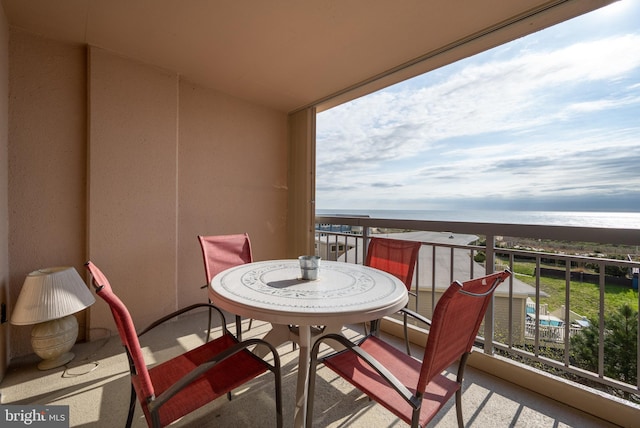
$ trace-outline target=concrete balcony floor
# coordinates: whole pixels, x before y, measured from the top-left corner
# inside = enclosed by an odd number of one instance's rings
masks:
[[[70,409],[70,427],[114,427],[125,426],[130,387],[127,360],[116,332],[92,331],[93,341],[76,345],[73,350],[77,357],[65,367],[44,371],[37,370],[38,357],[33,355],[13,360],[6,376],[0,384],[1,404],[69,405]],[[466,427],[613,427],[614,425],[468,366],[463,389],[463,410]],[[405,425],[381,406],[371,401],[323,366],[319,371],[315,400],[314,427],[401,427]],[[204,427],[275,427],[275,413],[272,374],[265,374],[248,385],[235,391],[231,402],[222,397],[173,425],[175,426]],[[159,361],[203,342],[206,323],[206,313],[200,312],[163,325],[144,337],[142,343]],[[278,349],[282,359],[284,427],[293,427],[294,400],[296,383],[297,353],[288,342]],[[454,400],[452,400],[432,423],[433,427],[457,427]],[[270,325],[254,319],[252,329],[246,332],[248,321],[244,320],[245,338],[264,335]],[[362,326],[355,325],[344,328],[344,335],[355,340],[362,332]],[[147,426],[141,411],[137,406],[133,427]],[[150,364],[155,361],[150,358],[146,361]],[[383,336],[392,342],[392,337]]]

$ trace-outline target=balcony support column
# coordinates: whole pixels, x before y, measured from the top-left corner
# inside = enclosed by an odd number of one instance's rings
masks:
[[[308,108],[290,115],[288,119],[289,131],[289,158],[287,198],[288,205],[287,224],[287,257],[293,258],[305,254],[314,254],[315,234],[314,226],[315,214],[315,123],[316,113],[315,108]]]

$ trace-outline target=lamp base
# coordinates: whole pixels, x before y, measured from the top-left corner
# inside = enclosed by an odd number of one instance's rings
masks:
[[[37,365],[40,370],[47,370],[65,365],[74,358],[74,354],[69,352],[75,343],[78,333],[78,324],[74,315],[70,315],[65,317],[37,324],[33,328],[31,334],[31,341],[34,352],[44,360]]]
[[[75,356],[72,352],[67,352],[57,358],[53,358],[42,360],[37,366],[39,370],[47,370],[62,366],[73,360]]]

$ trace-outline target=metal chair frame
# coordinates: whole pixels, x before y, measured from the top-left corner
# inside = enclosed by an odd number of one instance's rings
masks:
[[[209,401],[228,393],[234,388],[246,382],[266,371],[270,371],[274,374],[276,410],[276,425],[281,428],[283,422],[282,401],[282,381],[280,359],[276,349],[270,344],[260,339],[252,339],[240,341],[227,330],[224,314],[220,309],[211,304],[199,303],[177,310],[155,321],[137,334],[127,308],[113,292],[107,279],[93,263],[87,261],[86,266],[92,275],[92,283],[98,296],[103,298],[110,307],[128,359],[131,378],[131,392],[126,427],[131,427],[135,410],[136,397],[138,397],[149,427],[161,427],[177,419],[206,404],[195,404],[190,408],[172,406],[170,400],[178,395],[187,391],[199,382],[216,382],[209,388],[198,387],[198,395],[206,391]],[[215,339],[151,368],[147,367],[142,354],[139,338],[166,322],[180,315],[204,307],[220,315],[222,335]],[[180,372],[183,354],[195,366],[166,388],[157,388],[153,383],[151,373],[155,370],[162,374],[165,368],[174,368]],[[252,367],[238,379],[221,379],[228,374],[217,369],[220,364],[246,364],[248,361]],[[273,359],[272,364],[249,351],[257,346],[266,346]],[[161,420],[161,413],[165,408],[169,414],[165,416],[165,424]],[[228,380],[232,385],[223,382]],[[166,373],[174,373],[171,369]],[[197,360],[203,361],[196,365]]]
[[[206,279],[207,283],[199,288],[208,288],[209,284],[214,276],[224,270],[234,265],[230,263],[218,264],[213,261],[213,254],[218,252],[226,246],[236,247],[234,252],[224,254],[232,254],[237,257],[237,265],[244,263],[249,263],[253,261],[251,243],[248,234],[216,235],[210,236],[198,235],[198,239],[200,244],[204,261]],[[236,336],[238,340],[242,340],[242,318],[239,314],[235,316],[236,328]],[[211,326],[212,314],[211,309],[209,312],[209,326]],[[209,327],[207,338],[207,342],[210,336],[211,328]],[[252,323],[252,319],[250,319],[248,329],[251,329]],[[208,303],[215,303],[210,298]]]
[[[370,239],[366,254],[365,265],[377,268],[394,275],[404,283],[407,290],[410,295],[417,296],[411,289],[414,273],[419,253],[422,243],[418,241],[401,240],[384,238],[372,237]],[[408,330],[408,313],[403,311],[403,328],[406,351],[408,355],[411,355]],[[371,323],[371,331],[378,335],[380,320],[373,320]]]
[[[429,336],[422,361],[408,355],[383,341],[371,333],[356,344],[337,334],[326,335],[318,339],[312,347],[309,376],[306,426],[311,428],[313,419],[313,405],[318,364],[322,363],[413,427],[426,426],[455,393],[456,399],[456,412],[459,428],[464,426],[462,410],[462,382],[467,361],[489,302],[496,288],[512,274],[509,270],[463,282],[454,281],[439,300],[433,314],[433,321],[411,311],[402,309],[410,316],[430,326]],[[328,341],[336,341],[341,351],[318,358],[319,348]],[[455,381],[445,377],[442,372],[458,361]],[[469,312],[462,322],[460,311],[467,307]],[[485,291],[476,292],[468,291],[466,287],[474,289],[482,287]]]

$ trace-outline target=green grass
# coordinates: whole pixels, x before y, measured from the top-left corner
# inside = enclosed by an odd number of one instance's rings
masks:
[[[572,311],[585,316],[594,323],[598,318],[600,296],[599,285],[585,282],[571,281],[570,286],[570,299],[569,304]],[[611,313],[624,304],[629,304],[634,310],[638,311],[638,291],[624,286],[605,284],[604,310],[605,314]],[[550,312],[556,310],[565,304],[565,291],[566,285],[565,280],[540,276],[541,290],[550,296],[540,299],[541,304],[547,304]],[[513,270],[519,280],[535,287],[535,279],[534,275],[535,263],[518,262],[514,264]]]

